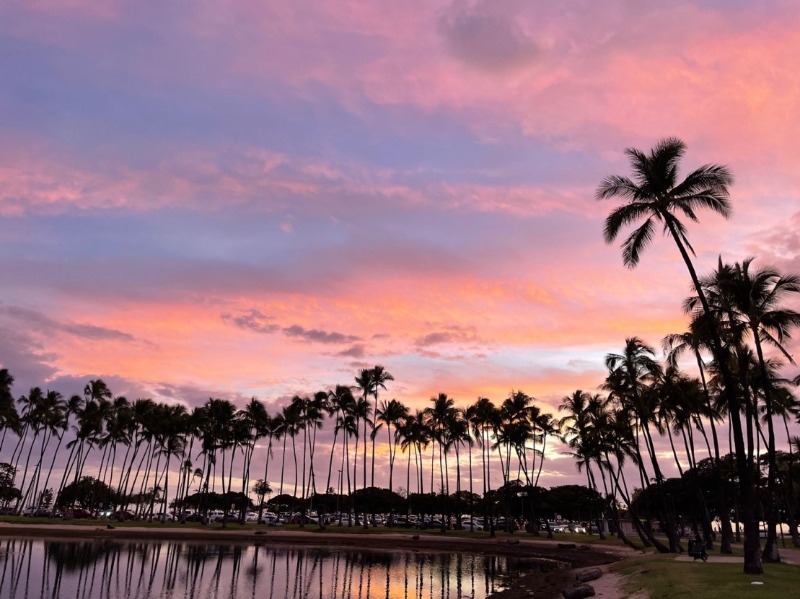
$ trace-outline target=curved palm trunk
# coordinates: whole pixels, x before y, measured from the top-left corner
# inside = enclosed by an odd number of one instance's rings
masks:
[[[34,472],[28,488],[23,499],[23,504],[27,503],[29,498],[33,498],[34,507],[39,507],[39,502],[37,497],[45,453],[53,434],[49,429],[45,429],[45,433],[42,440],[39,457],[37,463],[34,468]]]
[[[307,430],[307,426],[303,426],[303,459],[302,470],[303,468],[302,477],[302,500],[301,505],[300,528],[304,528],[305,524],[304,524],[306,509],[306,462]]]
[[[596,459],[604,489],[605,497],[610,500],[609,505],[612,521],[616,527],[617,536],[626,545],[634,549],[640,549],[627,536],[621,526],[616,503],[616,493],[610,493],[604,472],[604,466],[599,455],[594,459]],[[597,491],[597,485],[591,467],[591,461],[587,458],[585,463],[590,487]],[[605,541],[605,536],[604,527],[598,517],[596,520],[599,538]],[[610,462],[607,466],[610,477],[612,474]],[[552,536],[549,533],[548,537]]]
[[[394,460],[392,444],[391,428],[391,424],[387,421],[388,450],[389,448],[389,490],[391,495],[393,489],[393,470]],[[374,466],[374,460],[373,462],[373,468]]]
[[[330,485],[332,473],[332,466],[334,454],[335,449],[338,436],[338,427],[334,427],[334,438],[332,443],[329,461],[329,466],[326,485],[326,491],[331,488]]]
[[[64,433],[63,430],[58,439],[58,443],[54,451],[48,470],[43,487],[43,489],[47,489],[53,468],[56,457],[57,456],[64,437]],[[57,496],[55,495],[53,496],[54,502],[57,500]]]
[[[28,472],[30,458],[38,436],[40,431],[36,430],[30,445],[29,450],[27,454],[25,465],[25,471],[23,475],[22,481],[20,484],[20,489],[24,488]],[[18,515],[22,510],[24,506],[24,502],[27,496],[20,498],[18,506],[17,511]]]
[[[281,473],[280,484],[279,495],[283,495],[284,478],[285,462],[286,439],[287,435],[285,432],[283,435],[283,447],[282,454]]]

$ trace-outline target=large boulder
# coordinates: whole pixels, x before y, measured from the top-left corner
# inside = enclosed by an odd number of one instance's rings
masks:
[[[603,575],[602,568],[594,567],[590,568],[576,572],[576,580],[583,582],[587,582],[595,580],[599,578]]]
[[[582,584],[562,591],[563,599],[583,599],[583,598],[595,596],[595,589],[590,585],[586,584]]]

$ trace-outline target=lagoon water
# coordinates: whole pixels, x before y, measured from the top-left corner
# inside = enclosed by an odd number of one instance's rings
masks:
[[[401,599],[483,599],[493,592],[502,590],[513,577],[537,567],[535,563],[494,556],[406,551],[358,551],[228,543],[224,544],[189,542],[130,542],[111,540],[75,540],[1,539],[0,544],[0,598],[5,599]]]

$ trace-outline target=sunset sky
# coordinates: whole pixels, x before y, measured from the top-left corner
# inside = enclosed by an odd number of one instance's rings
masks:
[[[74,0],[5,0],[0,8],[0,364],[16,376],[15,395],[35,384],[76,394],[90,378],[103,378],[116,394],[200,404],[213,395],[243,403],[254,394],[274,408],[291,396],[351,382],[359,369],[381,363],[396,377],[384,395],[420,408],[441,391],[465,405],[483,394],[498,402],[520,388],[550,411],[573,389],[595,390],[604,378],[603,357],[635,335],[658,347],[663,335],[685,329],[679,302],[689,293],[689,280],[673,242],[660,235],[634,271],[624,268],[618,247],[602,242],[603,218],[616,203],[594,201],[594,190],[605,175],[629,173],[625,147],[648,149],[663,137],[678,136],[689,145],[683,172],[709,162],[729,165],[736,179],[731,220],[706,212],[689,228],[701,274],[712,270],[720,253],[727,262],[757,255],[757,264],[800,273],[800,96],[800,12],[791,1],[609,2],[454,1]],[[550,463],[544,483],[581,479],[568,459]]]

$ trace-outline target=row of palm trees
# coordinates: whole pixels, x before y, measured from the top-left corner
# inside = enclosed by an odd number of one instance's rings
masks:
[[[320,476],[325,476],[324,492],[331,491],[335,460],[338,466],[340,492],[375,486],[376,443],[385,433],[390,491],[395,489],[394,476],[398,452],[406,454],[406,490],[422,494],[436,490],[450,495],[452,475],[448,456],[455,456],[455,492],[462,492],[462,457],[466,452],[469,475],[469,492],[473,493],[473,447],[479,447],[483,493],[491,491],[492,471],[499,466],[503,484],[522,479],[528,485],[537,485],[542,471],[548,439],[559,433],[556,420],[533,403],[535,399],[521,391],[513,392],[499,407],[483,396],[468,408],[457,408],[453,399],[443,392],[431,398],[430,407],[412,412],[397,399],[379,400],[379,392],[393,376],[381,366],[360,371],[353,386],[341,385],[308,396],[296,396],[271,415],[263,402],[253,397],[241,410],[228,400],[213,398],[190,411],[183,406],[114,396],[102,380],[89,381],[82,395],[64,399],[61,393],[34,388],[15,402],[11,394],[12,377],[6,369],[1,370],[3,401],[0,453],[9,433],[17,436],[8,463],[22,472],[20,509],[38,504],[42,491],[48,488],[54,464],[63,447],[68,451],[56,495],[86,474],[90,455],[94,455],[92,473],[124,499],[149,497],[149,504],[139,501],[138,510],[153,513],[159,488],[164,510],[170,499],[184,498],[193,492],[234,492],[234,481],[245,495],[250,487],[253,459],[258,449],[265,462],[262,481],[268,481],[276,450],[280,451],[279,495],[289,491],[289,480],[293,482],[292,496],[307,498],[319,492]],[[325,467],[319,468],[317,433],[328,420],[334,430]],[[294,475],[287,478],[287,460],[293,465]],[[429,479],[425,473],[429,450]],[[43,466],[49,462],[46,475],[42,478]],[[35,449],[39,459],[30,463]]]

